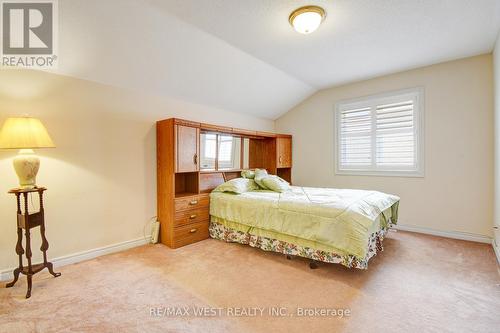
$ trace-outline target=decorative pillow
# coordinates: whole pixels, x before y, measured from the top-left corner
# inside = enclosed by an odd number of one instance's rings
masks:
[[[251,179],[241,178],[235,178],[224,183],[215,188],[212,192],[229,192],[239,194],[254,190],[258,190],[259,186],[255,182],[255,181]]]
[[[255,171],[251,170],[242,170],[241,172],[241,176],[244,178],[250,179],[254,179],[255,175]]]
[[[262,179],[262,182],[267,189],[277,192],[282,192],[286,191],[290,189],[290,185],[288,182],[281,178],[277,176],[273,175],[268,175],[268,176]]]
[[[268,176],[268,174],[266,170],[264,169],[255,169],[255,174],[254,179],[258,186],[259,186],[264,189],[268,189],[267,188],[262,181],[264,178]]]

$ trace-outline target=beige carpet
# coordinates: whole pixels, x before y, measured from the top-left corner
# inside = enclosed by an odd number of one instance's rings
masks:
[[[146,246],[61,268],[62,276],[55,279],[44,272],[34,278],[33,298],[25,301],[25,277],[12,289],[0,288],[0,332],[294,332],[500,332],[500,277],[492,248],[488,245],[401,232],[391,232],[385,243],[385,251],[373,258],[367,271],[350,270],[338,265],[321,264],[319,269],[310,271],[306,260],[296,258],[290,261],[281,255],[235,244],[230,244],[211,239],[176,250],[172,250],[161,245]],[[309,307],[336,309],[343,308],[352,311],[349,317],[296,316],[297,309]],[[182,312],[154,317],[150,313],[152,307],[171,308],[188,306],[189,316]],[[235,317],[236,311],[254,307],[263,308],[263,315]],[[225,315],[198,317],[193,315],[193,309],[201,310],[204,306],[213,311],[220,311]],[[270,316],[267,311],[275,307],[284,316]]]

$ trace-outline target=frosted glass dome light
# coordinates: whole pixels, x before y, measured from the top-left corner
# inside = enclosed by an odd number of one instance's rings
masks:
[[[303,34],[307,34],[311,33],[317,29],[325,18],[326,14],[322,7],[314,6],[307,6],[299,8],[292,12],[289,18],[289,22],[296,31]]]

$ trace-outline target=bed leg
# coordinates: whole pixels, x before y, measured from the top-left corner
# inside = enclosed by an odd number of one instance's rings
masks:
[[[287,253],[286,258],[287,260],[291,260],[292,259],[291,255],[288,255]]]
[[[309,263],[310,270],[311,269],[317,269],[318,267],[317,263],[313,260],[312,259]]]

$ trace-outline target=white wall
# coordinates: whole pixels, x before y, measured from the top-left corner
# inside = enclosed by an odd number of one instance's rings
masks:
[[[293,134],[293,181],[299,185],[319,186],[343,188],[373,189],[395,194],[401,196],[400,215],[400,224],[435,229],[441,231],[469,233],[491,237],[492,233],[491,222],[493,218],[493,80],[492,55],[483,55],[408,71],[343,86],[322,90],[306,100],[276,121],[276,131]],[[350,176],[334,175],[334,104],[340,100],[393,91],[413,87],[424,87],[425,94],[425,178]]]
[[[494,226],[496,226],[495,233],[495,241],[494,246],[496,246],[497,255],[500,261],[500,32],[496,42],[496,46],[493,54],[494,62],[494,85],[495,107],[495,179],[495,192],[494,207],[495,211],[494,218]]]
[[[50,245],[49,257],[54,258],[143,237],[143,229],[150,218],[156,214],[156,175],[155,120],[176,117],[257,130],[273,130],[273,121],[253,117],[176,100],[157,97],[82,80],[37,71],[2,70],[0,77],[0,124],[9,116],[18,116],[26,114],[41,118],[56,144],[57,148],[36,151],[41,158],[41,167],[38,178],[38,185],[47,186],[46,205],[47,234]],[[16,209],[15,198],[6,192],[17,185],[17,178],[11,164],[15,151],[0,150],[0,271],[16,266],[17,258],[15,253],[16,233]],[[33,230],[35,260],[39,259],[38,230]]]

